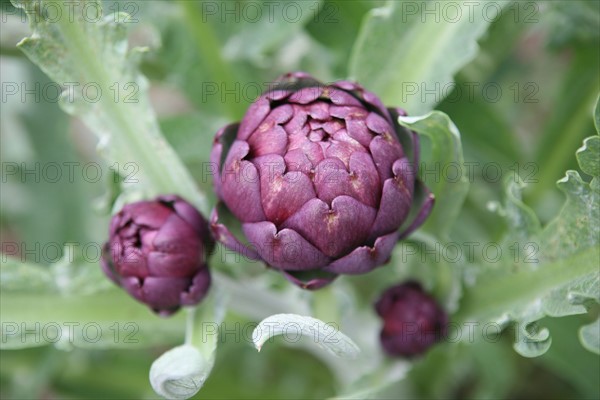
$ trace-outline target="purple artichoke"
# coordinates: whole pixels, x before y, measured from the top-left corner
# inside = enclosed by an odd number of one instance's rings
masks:
[[[104,246],[101,261],[102,269],[109,278],[139,301],[146,304],[157,313],[164,316],[170,315],[184,305],[194,305],[201,301],[208,291],[211,280],[209,271],[206,264],[206,258],[213,245],[207,222],[195,208],[180,197],[173,195],[163,195],[152,201],[141,201],[125,205],[121,211],[114,215],[110,223],[109,240]]]
[[[384,324],[380,334],[381,345],[387,354],[394,356],[412,357],[423,353],[431,346],[445,337],[447,333],[448,323],[448,318],[447,314],[430,295],[424,291],[419,283],[413,281],[409,281],[386,290],[376,304],[375,308],[379,316],[383,318]]]
[[[221,222],[216,208],[211,219],[211,228],[216,238],[226,246],[283,272],[288,279],[304,288],[315,289],[324,286],[339,274],[363,274],[387,262],[398,239],[410,233],[421,224],[429,213],[433,204],[433,196],[416,178],[418,143],[416,134],[398,125],[396,116],[405,114],[401,109],[386,109],[378,98],[354,82],[344,81],[323,85],[304,72],[285,74],[275,87],[262,95],[249,108],[241,123],[227,126],[216,134],[210,162],[216,166],[214,179],[215,191],[226,207],[241,223],[248,244],[242,244]],[[410,209],[418,210],[409,218]],[[418,202],[416,191],[422,194]]]

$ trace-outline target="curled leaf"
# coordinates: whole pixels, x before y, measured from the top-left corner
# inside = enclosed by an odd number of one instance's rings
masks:
[[[539,328],[536,322],[530,323],[522,323],[518,324],[518,332],[517,337],[513,346],[516,352],[525,357],[532,358],[537,357],[542,355],[550,348],[552,341],[549,330],[545,328]]]
[[[193,346],[189,345],[181,345],[168,351],[153,362],[150,371],[150,381],[153,388],[158,394],[168,399],[185,399],[189,398],[198,392],[203,385],[211,370],[212,364],[202,356],[201,352]]]
[[[214,365],[216,349],[218,342],[218,329],[216,329],[223,320],[226,307],[226,295],[216,286],[200,306],[187,309],[186,342],[166,352],[153,362],[149,376],[151,385],[157,394],[169,399],[186,399],[191,397],[199,391],[210,374]]]
[[[586,349],[596,354],[600,354],[600,318],[597,318],[593,323],[582,326],[579,332],[579,337],[582,344]]]
[[[278,335],[283,335],[286,341],[294,343],[298,341],[302,335],[312,338],[317,345],[336,356],[350,359],[356,358],[360,350],[356,344],[348,337],[342,333],[331,324],[327,323],[315,318],[293,314],[276,314],[262,320],[254,330],[252,337],[255,347],[260,351],[263,345],[271,338]]]

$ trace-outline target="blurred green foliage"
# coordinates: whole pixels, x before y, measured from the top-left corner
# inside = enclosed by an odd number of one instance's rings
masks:
[[[448,115],[461,132],[465,162],[477,165],[464,206],[449,235],[455,241],[502,241],[512,228],[501,213],[489,211],[504,201],[505,181],[480,168],[491,163],[500,168],[502,178],[516,173],[528,183],[519,193],[544,225],[557,215],[565,199],[555,184],[568,169],[580,170],[575,154],[585,138],[595,134],[591,113],[600,88],[600,5],[599,1],[503,2],[501,17],[490,20],[487,29],[475,38],[480,48],[453,72],[456,87],[443,97],[414,98],[420,111],[435,107]],[[283,3],[271,14],[268,2],[104,1],[105,9],[133,12],[137,21],[130,30],[130,42],[151,48],[142,58],[141,70],[151,81],[151,96],[161,129],[201,189],[210,196],[211,183],[205,165],[216,129],[228,122],[239,120],[252,100],[278,75],[293,70],[304,70],[325,81],[349,77],[351,58],[362,64],[367,89],[385,60],[364,59],[354,47],[370,11],[387,3],[382,1],[298,1],[299,19],[282,14]],[[98,244],[105,239],[115,186],[107,164],[95,153],[96,139],[77,119],[66,116],[47,96],[6,96],[4,83],[47,86],[49,80],[14,45],[29,32],[21,13],[3,0],[0,50],[3,90],[1,114],[1,154],[3,165],[0,216],[3,252],[31,263],[48,265],[60,260],[65,243]],[[599,317],[597,304],[587,314],[543,319],[538,323],[552,332],[552,346],[540,358],[525,358],[512,350],[516,327],[505,329],[497,342],[443,343],[415,362],[407,377],[380,391],[376,398],[600,398],[600,357],[584,349],[577,338],[577,329]],[[120,310],[148,323],[147,327],[160,333],[149,348],[99,350],[75,348],[67,351],[50,346],[0,352],[0,398],[156,398],[147,380],[151,362],[181,339],[181,320],[155,322],[134,305]],[[323,359],[301,349],[291,348],[276,340],[258,355],[248,342],[222,332],[215,367],[204,388],[195,398],[323,398],[335,396],[338,389],[333,372]],[[368,312],[380,290],[407,276],[421,280],[456,312],[461,291],[454,286],[465,272],[442,260],[403,263],[399,249],[390,266],[376,270],[367,277],[340,278],[340,287],[351,288],[361,312]],[[76,174],[73,181],[50,182],[30,173],[21,180],[23,169],[55,163],[101,164],[103,178],[95,183]],[[398,70],[411,71],[411,64],[405,64],[397,42],[378,37],[369,45],[399,64]],[[379,326],[350,325],[347,335],[376,337]],[[415,26],[416,35],[436,35],[432,19]],[[277,289],[286,285],[282,277],[270,273],[264,286]],[[244,277],[234,266],[215,261],[214,268]],[[231,311],[225,320],[229,324],[252,322]],[[36,295],[32,295],[24,314],[35,314]],[[401,10],[386,30],[402,24]],[[17,166],[14,174],[4,176],[7,163]],[[416,37],[425,45],[437,37]],[[422,2],[397,2],[398,11],[404,6]],[[221,14],[225,6],[239,14]],[[390,87],[390,97],[403,98]],[[424,141],[425,158],[431,147]],[[46,255],[35,247],[48,248]],[[582,173],[585,183],[592,177]],[[428,239],[417,235],[415,242]]]

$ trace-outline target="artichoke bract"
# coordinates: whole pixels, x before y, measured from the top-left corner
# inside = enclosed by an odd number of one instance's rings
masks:
[[[398,125],[397,116],[405,114],[403,110],[385,108],[377,97],[356,83],[345,81],[324,85],[305,73],[297,72],[282,76],[273,88],[260,96],[250,107],[240,123],[226,126],[217,133],[211,155],[215,191],[227,210],[239,220],[247,243],[242,243],[219,219],[219,207],[215,208],[211,217],[211,228],[215,237],[226,246],[283,272],[288,279],[304,288],[314,289],[324,286],[339,274],[363,274],[387,262],[391,252],[398,239],[416,229],[428,215],[433,205],[433,195],[417,180],[418,140],[416,134]]]
[[[168,316],[183,306],[195,305],[205,296],[210,286],[211,278],[206,262],[207,254],[211,251],[213,244],[207,222],[193,206],[176,195],[163,195],[151,201],[141,201],[125,205],[119,212],[112,217],[109,230],[109,240],[104,246],[100,264],[106,275],[136,299],[147,305],[154,311],[163,316]]]
[[[380,334],[381,345],[386,353],[392,356],[413,357],[423,353],[434,344],[446,337],[448,326],[448,318],[447,314],[436,301],[433,297],[426,293],[418,282],[409,281],[389,288],[385,291],[375,305],[376,312],[383,318],[384,324]]]

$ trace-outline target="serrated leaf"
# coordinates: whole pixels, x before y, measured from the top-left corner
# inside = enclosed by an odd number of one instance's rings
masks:
[[[587,313],[587,309],[585,305],[586,301],[591,300],[600,301],[600,274],[595,273],[591,273],[575,280],[564,286],[553,291],[543,299],[544,312],[549,316],[558,317]]]
[[[431,159],[421,160],[420,174],[427,187],[434,193],[436,200],[433,210],[422,229],[431,233],[437,237],[445,239],[461,208],[469,188],[468,175],[465,170],[460,134],[457,128],[446,114],[438,111],[434,111],[424,116],[418,117],[399,117],[398,120],[400,124],[430,139],[431,145]],[[457,173],[455,180],[453,171],[452,179],[445,179],[443,172],[448,167]]]
[[[540,258],[545,259],[553,259],[562,258],[590,247],[600,245],[600,224],[593,223],[600,220],[600,191],[582,180],[578,172],[574,171],[567,171],[566,176],[557,182],[557,186],[565,194],[567,199],[558,216],[546,226],[539,236],[540,250]]]
[[[593,136],[585,139],[581,148],[577,150],[576,154],[579,165],[583,172],[594,177],[600,176],[600,136]]]
[[[600,317],[592,323],[588,325],[581,327],[579,334],[580,339],[583,346],[588,350],[597,354],[600,354]]]
[[[383,7],[373,9],[365,18],[350,60],[350,76],[355,79],[380,96],[384,103],[405,108],[409,114],[418,115],[431,111],[436,104],[442,100],[442,88],[446,88],[453,83],[453,75],[462,67],[474,58],[478,50],[477,39],[485,32],[490,21],[485,20],[481,12],[468,13],[464,2],[456,2],[456,7],[463,10],[457,18],[440,18],[439,2],[390,1]],[[425,7],[437,8],[437,12],[426,14]],[[423,17],[429,19],[426,24],[422,22]]]
[[[508,222],[512,226],[510,239],[535,244],[535,252],[532,257],[537,262],[527,265],[529,274],[518,274],[506,275],[504,279],[493,278],[488,283],[493,287],[504,282],[512,287],[504,289],[505,293],[497,292],[496,302],[505,304],[504,313],[508,313],[513,321],[518,325],[520,334],[516,338],[514,348],[520,354],[527,357],[536,357],[547,351],[552,341],[547,331],[533,332],[527,330],[533,322],[547,315],[556,317],[586,313],[588,301],[600,302],[600,280],[598,247],[600,239],[600,227],[592,221],[600,219],[599,210],[600,193],[582,180],[577,171],[568,171],[566,177],[557,183],[558,187],[567,195],[567,200],[558,216],[537,233],[535,216],[531,214],[528,207],[516,201],[520,196],[520,187],[509,184],[506,207]],[[494,292],[481,281],[479,288],[487,292],[485,298]],[[510,290],[512,298],[510,303],[502,299]],[[517,295],[522,289],[524,297],[517,301]],[[531,279],[529,285],[525,285],[526,279]],[[556,278],[558,273],[562,276],[561,280]],[[503,307],[498,307],[497,312],[501,311]],[[523,225],[522,221],[531,221]],[[483,303],[488,300],[479,299]],[[587,257],[580,258],[585,253]]]
[[[253,343],[259,352],[263,345],[271,338],[278,335],[284,335],[291,340],[297,341],[300,336],[306,336],[312,338],[317,345],[336,356],[350,359],[356,358],[360,350],[356,344],[348,337],[331,325],[315,318],[293,314],[276,314],[262,320],[254,330],[252,336]]]
[[[532,209],[522,202],[522,190],[526,185],[518,175],[507,177],[504,184],[506,195],[505,205],[503,210],[509,228],[510,240],[524,242],[540,232],[541,226],[539,220]]]
[[[161,193],[178,193],[196,205],[206,214],[209,210],[205,198],[194,184],[193,180],[173,150],[162,136],[148,99],[148,81],[138,72],[137,63],[144,48],[127,49],[127,30],[130,17],[125,13],[116,13],[103,16],[101,2],[92,0],[81,1],[70,4],[44,1],[25,0],[12,2],[27,13],[34,34],[18,43],[19,48],[52,79],[64,88],[60,103],[65,112],[79,117],[97,135],[101,152],[112,166],[117,161],[121,166],[132,162],[139,168],[138,187],[143,188],[146,196],[154,196]],[[64,17],[52,22],[41,15],[48,2]],[[91,10],[99,15],[88,15]]]
[[[537,301],[519,312],[516,328],[516,335],[513,347],[517,353],[525,357],[532,358],[537,357],[542,355],[550,348],[552,340],[548,329],[539,327],[536,321],[540,319],[544,316],[542,309],[542,301]]]
[[[480,278],[475,286],[465,289],[462,306],[456,320],[468,320],[472,318],[493,319],[505,314],[513,312],[513,318],[519,314],[513,311],[523,309],[523,305],[527,305],[539,301],[544,296],[576,279],[597,273],[597,261],[600,257],[600,252],[598,248],[593,247],[573,254],[568,257],[551,262],[546,262],[533,270],[521,270],[515,273],[507,274],[499,277],[494,274],[485,275]]]
[[[530,331],[531,324],[545,316],[567,316],[586,312],[590,302],[600,302],[600,224],[600,189],[596,175],[589,184],[575,171],[567,171],[566,176],[556,184],[566,196],[566,201],[558,215],[539,232],[527,229],[531,224],[512,223],[518,228],[515,237],[526,237],[529,233],[531,241],[537,245],[536,258],[540,261],[530,268],[511,274],[505,274],[500,277],[489,274],[465,293],[466,303],[461,315],[468,315],[478,308],[482,311],[487,308],[489,315],[507,315],[518,324],[520,331],[514,346],[519,353],[528,357],[538,356],[547,350],[551,340],[547,331]],[[591,146],[586,145],[578,152],[581,168],[596,174],[594,165],[597,155],[589,154]],[[594,348],[594,333],[589,326],[582,330],[586,341],[583,345],[587,348]],[[507,208],[519,198],[520,187],[513,187],[512,195],[509,190]],[[516,208],[521,211],[528,210],[525,205]],[[588,145],[591,139],[599,137],[595,136],[585,141]],[[597,106],[595,119],[599,112]]]

